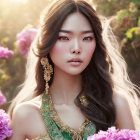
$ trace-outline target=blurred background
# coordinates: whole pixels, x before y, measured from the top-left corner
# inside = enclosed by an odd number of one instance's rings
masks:
[[[53,0],[0,0],[0,93],[4,95],[8,101],[9,101],[15,97],[19,90],[18,86],[24,81],[25,71],[25,67],[28,49],[33,38],[37,31],[35,30],[38,28],[40,15],[41,11]],[[136,85],[140,86],[140,0],[93,0],[96,6],[96,10],[99,14],[108,17],[116,16],[111,25],[114,33],[119,41],[121,53],[122,53],[128,65],[128,71],[130,78]],[[0,107],[6,110],[9,104],[8,103],[1,106]],[[23,46],[27,46],[27,48],[22,48]],[[25,42],[25,38],[29,40]]]

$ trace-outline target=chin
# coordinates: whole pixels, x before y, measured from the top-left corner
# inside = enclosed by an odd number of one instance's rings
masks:
[[[80,74],[84,71],[70,71],[66,73],[73,76],[80,75],[82,75]]]
[[[59,67],[55,67],[55,70],[59,72],[58,73],[70,75],[74,76],[78,75],[82,75],[81,74],[84,70],[84,68],[77,68],[79,67],[75,68],[77,67],[74,68],[65,66],[64,69]]]

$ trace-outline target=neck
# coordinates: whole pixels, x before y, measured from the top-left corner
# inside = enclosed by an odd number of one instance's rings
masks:
[[[70,75],[59,70],[54,69],[54,75],[53,82],[50,88],[50,93],[52,97],[54,104],[65,104],[70,105],[74,104],[74,101],[78,94],[80,93],[81,89],[81,75]]]

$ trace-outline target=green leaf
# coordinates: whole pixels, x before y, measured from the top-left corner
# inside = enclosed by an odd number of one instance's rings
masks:
[[[0,75],[5,74],[5,73],[1,68],[0,71]]]
[[[129,11],[126,9],[124,9],[117,12],[117,20],[121,25],[123,22],[124,17],[128,17],[129,15]]]
[[[130,31],[129,29],[126,33],[127,38],[131,39],[133,37],[131,28]]]
[[[130,2],[129,7],[129,11],[132,12],[132,13],[137,11],[137,8],[135,4],[136,3]]]
[[[125,43],[128,41],[127,38],[125,38],[122,40],[124,44]]]
[[[7,80],[10,78],[5,72],[4,70],[0,69],[0,81]]]
[[[10,78],[7,74],[3,74],[1,77],[2,80],[8,80]]]
[[[17,41],[16,41],[13,43],[14,47],[17,47]]]
[[[138,28],[136,27],[132,27],[134,28],[130,28],[126,33],[127,38],[132,39],[133,35],[133,33],[138,34]]]

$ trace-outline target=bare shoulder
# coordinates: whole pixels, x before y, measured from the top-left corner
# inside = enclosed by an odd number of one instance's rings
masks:
[[[29,101],[24,102],[17,105],[16,106],[13,111],[13,119],[16,119],[16,121],[22,121],[24,124],[23,120],[30,117],[31,114],[31,116],[36,114],[36,112],[37,114],[40,108],[41,102],[39,99],[39,97],[35,97],[35,98]]]
[[[45,130],[44,124],[41,116],[40,111],[41,102],[40,97],[35,97],[35,98],[29,101],[24,102],[19,104],[14,108],[12,117],[11,126],[14,132],[17,132],[13,134],[13,139],[19,137],[29,138],[33,138],[34,137],[40,133],[44,132]]]
[[[115,93],[114,95],[113,93],[113,101],[115,105],[116,108],[121,107],[125,108],[126,106],[128,109],[128,102],[125,96],[124,96],[120,94]]]
[[[116,126],[120,129],[135,129],[134,124],[134,123],[131,110],[127,99],[124,95],[119,94],[115,93],[113,96],[113,101],[115,106],[116,112]]]

